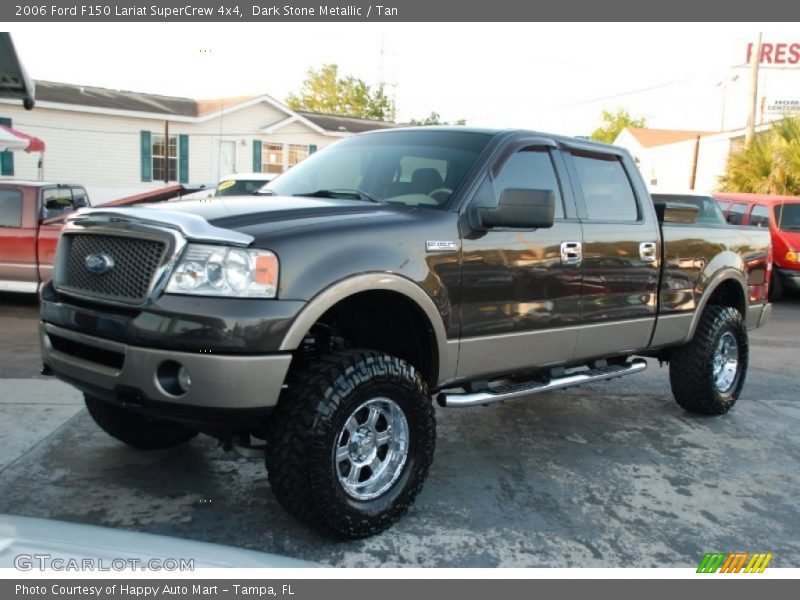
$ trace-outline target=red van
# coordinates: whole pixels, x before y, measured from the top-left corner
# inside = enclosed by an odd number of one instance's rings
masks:
[[[728,224],[758,227],[768,227],[771,233],[774,265],[770,287],[770,300],[779,300],[785,289],[800,290],[800,197],[738,193],[715,193],[714,196],[720,204]]]

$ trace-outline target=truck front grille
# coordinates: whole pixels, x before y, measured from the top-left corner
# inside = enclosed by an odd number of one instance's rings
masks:
[[[100,234],[65,234],[61,242],[54,283],[59,290],[78,296],[132,305],[144,304],[158,268],[163,263],[167,246],[166,242],[127,236],[119,236]],[[95,263],[105,261],[105,268],[91,269],[90,257],[94,257]]]

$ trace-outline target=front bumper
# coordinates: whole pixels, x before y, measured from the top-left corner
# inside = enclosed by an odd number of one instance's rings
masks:
[[[88,335],[41,321],[40,336],[44,364],[57,376],[87,393],[108,401],[166,415],[172,414],[203,420],[217,412],[250,414],[255,411],[267,412],[276,404],[292,359],[290,353],[221,355],[213,352],[183,352],[134,346]],[[182,393],[170,393],[168,380],[164,376],[164,363],[176,363],[188,369],[191,380],[188,390]]]
[[[784,286],[788,289],[800,291],[800,270],[793,270],[778,268],[776,270],[779,275]]]

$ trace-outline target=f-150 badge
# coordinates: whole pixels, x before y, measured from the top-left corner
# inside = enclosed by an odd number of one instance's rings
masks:
[[[426,241],[426,250],[430,252],[436,252],[455,251],[457,248],[456,242],[450,241],[435,240],[433,241]]]

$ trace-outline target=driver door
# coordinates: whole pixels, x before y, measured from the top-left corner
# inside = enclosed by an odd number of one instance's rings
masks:
[[[522,188],[554,191],[556,198],[555,222],[552,228],[526,229],[495,229],[464,234],[462,241],[463,257],[461,305],[461,337],[458,376],[470,378],[502,374],[526,368],[569,361],[574,357],[580,312],[582,266],[580,260],[582,232],[561,158],[549,143],[524,147],[510,155],[495,176],[488,174],[471,201],[468,210],[480,206],[495,206],[502,191],[508,188]]]

